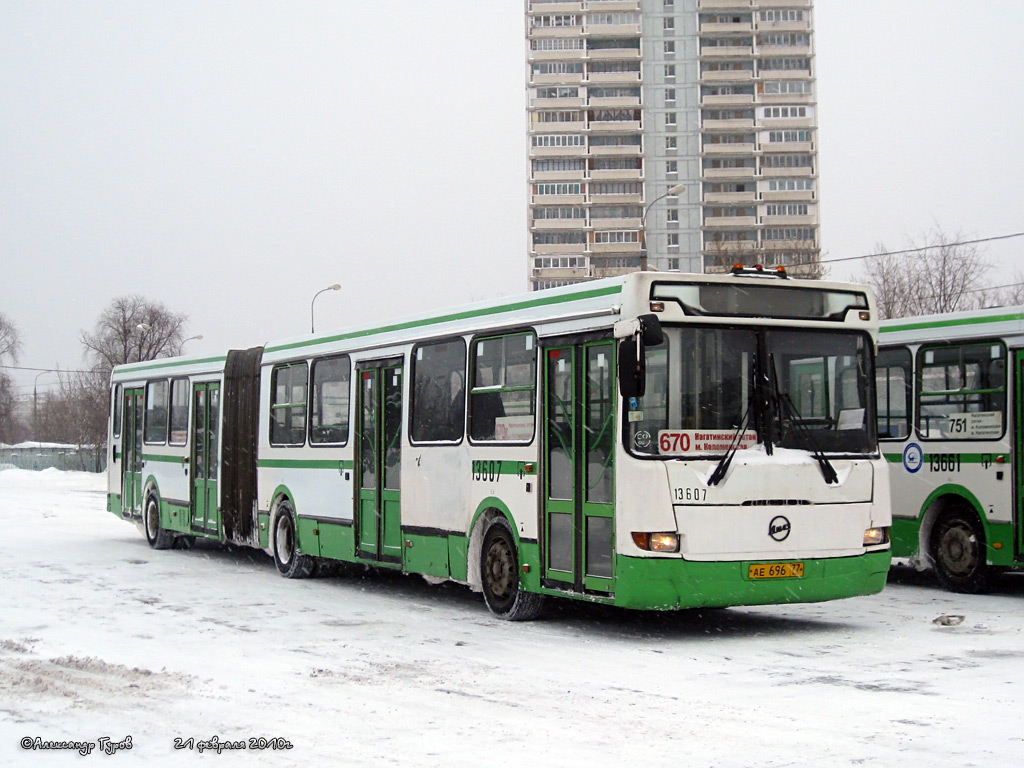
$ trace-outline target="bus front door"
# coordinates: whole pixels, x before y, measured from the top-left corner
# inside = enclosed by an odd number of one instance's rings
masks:
[[[191,456],[192,478],[191,528],[195,532],[219,535],[218,495],[217,491],[220,417],[219,406],[220,383],[196,383],[193,387],[192,450]]]
[[[357,367],[358,397],[356,408],[358,418],[356,454],[359,458],[359,489],[355,514],[356,555],[360,558],[387,563],[402,563],[400,496],[403,394],[403,369],[401,360],[362,361]]]
[[[614,591],[614,525],[615,387],[614,342],[608,338],[595,341],[544,348],[544,367],[543,524],[542,541],[545,587],[608,595]]]
[[[140,518],[142,505],[142,461],[144,388],[126,388],[123,395],[122,456],[122,516]]]

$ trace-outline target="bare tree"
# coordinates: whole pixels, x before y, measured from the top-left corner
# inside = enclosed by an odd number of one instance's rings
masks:
[[[152,302],[138,295],[115,298],[101,315],[92,333],[85,332],[81,333],[81,340],[94,364],[109,370],[116,365],[178,355],[185,339],[187,318],[186,314],[173,312],[159,302]]]
[[[868,260],[863,273],[856,278],[874,288],[882,318],[963,311],[997,304],[1000,298],[997,291],[987,286],[984,278],[993,266],[982,257],[976,245],[962,243],[966,238],[960,231],[948,236],[937,224],[931,231],[913,240],[900,252],[892,253],[880,242],[876,247],[876,256]]]
[[[83,332],[80,337],[93,366],[89,372],[66,375],[61,378],[59,412],[66,414],[67,423],[61,428],[66,437],[60,441],[89,446],[102,446],[106,438],[106,426],[109,409],[109,381],[111,369],[117,365],[179,355],[186,336],[187,315],[169,310],[163,303],[149,301],[138,295],[115,298],[100,316],[92,333]]]
[[[17,420],[16,416],[17,400],[15,389],[12,379],[5,370],[0,370],[0,442],[13,442],[17,431]],[[20,335],[16,325],[4,314],[0,312],[0,365],[6,360],[16,364],[21,348]]]

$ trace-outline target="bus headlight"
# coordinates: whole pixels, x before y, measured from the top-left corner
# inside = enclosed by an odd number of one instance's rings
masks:
[[[655,533],[641,532],[633,532],[632,535],[633,540],[637,547],[645,551],[662,552],[669,552],[673,553],[679,551],[679,535],[674,532],[659,532]]]
[[[888,528],[881,527],[867,529],[864,534],[863,546],[871,546],[881,545],[888,542]]]

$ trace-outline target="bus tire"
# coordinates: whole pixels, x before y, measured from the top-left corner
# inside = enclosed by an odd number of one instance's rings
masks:
[[[502,619],[512,621],[526,621],[534,619],[540,614],[544,596],[524,591],[520,586],[518,554],[512,529],[503,517],[497,517],[489,523],[484,535],[480,562],[481,584],[485,602],[491,613]]]
[[[273,552],[275,563],[280,573],[287,578],[305,578],[311,575],[314,569],[314,559],[298,551],[296,519],[291,505],[287,500],[282,500],[278,505],[274,528]]]
[[[174,536],[162,528],[160,522],[160,508],[159,499],[153,494],[149,494],[146,500],[143,520],[146,538],[150,547],[157,550],[164,550],[172,547],[174,543]]]
[[[954,510],[942,516],[933,527],[930,543],[930,555],[938,580],[943,587],[954,592],[972,594],[984,593],[989,588],[993,572],[986,562],[986,551],[984,533],[980,522],[973,513],[962,510]]]

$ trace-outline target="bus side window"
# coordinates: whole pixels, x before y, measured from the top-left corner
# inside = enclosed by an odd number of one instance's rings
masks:
[[[113,403],[112,407],[113,419],[112,433],[114,437],[120,437],[121,433],[121,415],[122,411],[121,394],[121,385],[118,384],[113,387],[112,393]]]
[[[526,443],[532,442],[535,425],[536,395],[536,342],[532,333],[519,333],[506,336],[477,339],[474,344],[470,401],[470,437],[476,441]]]
[[[274,367],[271,383],[271,410],[270,441],[272,445],[302,446],[305,442],[306,403],[308,372],[307,364],[303,362]]]
[[[413,442],[457,442],[462,440],[465,427],[465,393],[466,345],[462,337],[419,345],[415,349],[413,355],[413,367],[411,424],[410,431]]]

